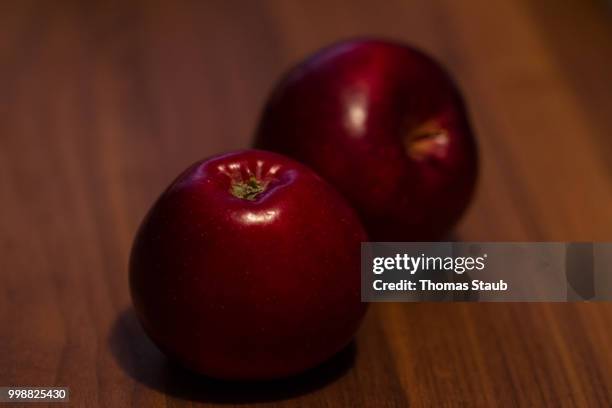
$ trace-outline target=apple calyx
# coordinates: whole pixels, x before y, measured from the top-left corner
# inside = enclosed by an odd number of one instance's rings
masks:
[[[233,196],[250,201],[256,200],[258,196],[266,190],[267,183],[263,182],[259,180],[252,175],[248,180],[244,181],[245,180],[236,181],[232,182],[230,192]]]

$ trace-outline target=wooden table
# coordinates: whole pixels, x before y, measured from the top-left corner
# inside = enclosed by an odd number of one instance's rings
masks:
[[[142,333],[130,308],[126,264],[134,231],[153,200],[178,172],[195,160],[225,150],[248,146],[260,109],[276,79],[286,68],[317,48],[335,40],[356,35],[375,35],[406,40],[432,53],[450,69],[464,91],[479,138],[483,170],[476,199],[455,234],[463,240],[612,240],[612,12],[605,2],[572,0],[452,1],[312,1],[90,2],[2,1],[0,13],[0,385],[69,385],[74,406],[186,406],[201,403],[272,403],[283,406],[612,406],[612,304],[376,304],[371,310],[354,346],[321,369],[296,379],[262,385],[221,383],[197,379],[170,365]]]

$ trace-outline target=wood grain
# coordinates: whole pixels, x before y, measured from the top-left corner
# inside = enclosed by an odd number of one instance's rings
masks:
[[[3,1],[0,11],[0,385],[60,385],[72,388],[72,406],[178,406],[228,404],[311,406],[612,406],[612,308],[610,304],[382,304],[373,306],[354,345],[326,366],[299,378],[262,385],[221,383],[194,378],[168,363],[142,333],[130,309],[126,265],[132,237],[148,206],[179,171],[198,158],[248,145],[262,105],[279,74],[305,55],[332,41],[356,35],[373,35],[405,40],[430,52],[448,67],[464,91],[479,138],[483,169],[476,200],[455,233],[463,240],[612,240],[612,13],[605,2],[589,1],[468,0],[353,1],[185,2],[128,1],[74,2]]]

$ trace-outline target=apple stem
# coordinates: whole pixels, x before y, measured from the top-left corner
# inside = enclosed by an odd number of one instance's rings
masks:
[[[265,191],[267,183],[262,182],[251,176],[248,180],[244,181],[237,181],[233,182],[230,190],[231,194],[238,198],[245,199],[245,200],[254,201],[259,195]]]
[[[432,121],[428,121],[415,129],[412,129],[404,140],[406,150],[409,156],[415,159],[420,160],[433,156],[443,156],[446,151],[449,141],[447,132]]]

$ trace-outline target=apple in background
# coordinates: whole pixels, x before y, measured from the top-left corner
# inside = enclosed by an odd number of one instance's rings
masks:
[[[477,150],[461,95],[451,79],[438,63],[419,51],[404,45],[387,41],[362,39],[343,42],[328,47],[310,57],[291,70],[274,91],[263,112],[255,143],[255,147],[285,154],[309,166],[338,189],[358,211],[371,239],[378,241],[426,241],[444,238],[465,210],[473,193],[477,175]]]
[[[150,210],[137,233],[130,259],[130,287],[135,310],[146,332],[164,353],[195,372],[222,379],[271,379],[298,373],[321,363],[343,348],[356,332],[367,306],[360,301],[360,242],[368,240],[357,215],[340,194],[311,170],[293,160],[271,152],[247,150],[217,156],[191,166],[170,185]]]

